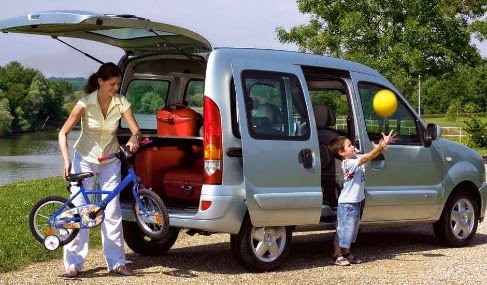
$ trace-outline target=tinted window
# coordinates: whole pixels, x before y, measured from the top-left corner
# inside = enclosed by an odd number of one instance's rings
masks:
[[[297,77],[292,74],[261,71],[244,71],[242,74],[242,83],[244,95],[244,99],[246,103],[246,113],[250,135],[254,138],[261,139],[277,139],[304,140],[309,138],[310,133],[308,116],[301,85]]]
[[[194,110],[201,114],[203,114],[203,103],[204,85],[204,81],[202,80],[190,80],[187,85],[186,88],[184,98],[184,104],[190,107]]]
[[[156,112],[165,106],[170,84],[170,81],[150,80],[134,80],[130,82],[125,95],[131,104],[135,118],[138,124],[141,129],[150,129],[154,130],[157,128],[156,117]],[[128,128],[123,119],[122,120],[121,128]]]
[[[380,90],[388,88],[369,83],[359,83],[358,86],[368,135],[370,140],[377,141],[381,138],[381,133],[383,132],[387,134],[390,130],[394,130],[394,133],[397,133],[395,144],[414,145],[420,144],[420,140],[417,122],[416,119],[405,103],[396,95],[398,102],[397,111],[392,116],[385,118],[378,116],[374,111],[372,106],[374,95]]]

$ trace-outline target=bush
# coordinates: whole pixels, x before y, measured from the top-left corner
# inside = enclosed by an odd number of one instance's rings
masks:
[[[470,134],[467,144],[471,147],[476,147],[483,148],[487,147],[487,123],[483,122],[479,119],[475,117],[469,117],[468,119],[463,122],[466,124],[465,130]]]

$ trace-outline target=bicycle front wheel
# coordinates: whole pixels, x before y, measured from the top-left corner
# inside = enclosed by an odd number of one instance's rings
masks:
[[[55,227],[49,223],[49,219],[62,207],[67,200],[66,198],[57,196],[52,196],[41,199],[32,209],[29,216],[29,226],[32,233],[36,240],[43,244],[46,237],[53,235],[57,237],[60,241],[59,246],[64,246],[73,240],[79,232],[79,229],[60,229]],[[72,203],[68,203],[63,210],[64,211],[75,207]]]
[[[161,198],[157,194],[152,191],[148,189],[140,189],[137,194],[142,204],[146,211],[145,215],[143,210],[137,202],[138,201],[134,201],[133,207],[137,223],[144,234],[153,239],[158,239],[163,238],[166,234],[168,230],[169,226],[169,216],[166,208]]]

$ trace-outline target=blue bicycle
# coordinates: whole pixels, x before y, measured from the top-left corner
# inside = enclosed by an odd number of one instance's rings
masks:
[[[44,244],[47,249],[54,250],[71,242],[76,236],[80,229],[96,227],[104,221],[104,210],[110,201],[118,195],[127,185],[132,184],[132,193],[134,198],[133,209],[137,223],[142,231],[152,239],[160,239],[167,233],[169,226],[169,218],[166,207],[160,197],[149,189],[144,189],[143,185],[139,183],[139,179],[136,175],[131,162],[129,158],[134,154],[125,146],[121,144],[119,152],[107,155],[99,159],[100,162],[115,157],[128,164],[128,174],[113,191],[99,190],[86,190],[83,185],[83,180],[94,175],[91,171],[67,175],[66,180],[75,183],[80,189],[68,199],[58,196],[50,196],[42,199],[34,205],[30,213],[29,220],[30,229],[36,240]],[[82,195],[86,203],[76,207],[72,202],[77,195]],[[101,195],[102,194],[108,195],[102,200],[93,204],[90,200],[90,195]],[[141,142],[141,146],[149,144],[151,142],[146,138]],[[68,191],[71,193],[71,182],[67,187]]]

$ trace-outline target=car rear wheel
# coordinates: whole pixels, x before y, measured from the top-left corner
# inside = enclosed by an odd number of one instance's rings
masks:
[[[458,192],[451,196],[446,203],[440,219],[433,225],[435,236],[441,245],[452,247],[462,247],[468,245],[475,234],[477,229],[479,216],[476,202],[470,194],[463,192]]]
[[[230,239],[232,252],[240,265],[252,272],[259,272],[272,271],[278,268],[285,260],[289,254],[292,237],[292,232],[291,227],[280,226],[262,227],[254,227],[251,222],[248,216],[244,220],[241,229],[239,233],[235,235],[231,235]]]
[[[129,248],[138,254],[146,256],[157,256],[162,255],[171,249],[171,248],[175,243],[178,237],[180,230],[179,228],[169,227],[166,234],[162,238],[158,239],[154,239],[146,235],[135,222],[123,221],[123,229],[125,242]]]

